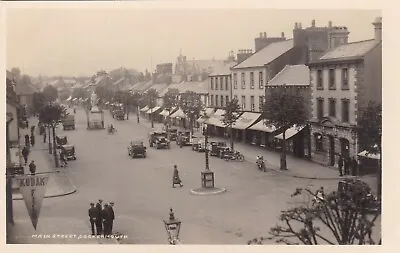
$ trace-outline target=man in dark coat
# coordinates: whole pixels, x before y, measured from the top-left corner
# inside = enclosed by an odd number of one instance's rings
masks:
[[[339,172],[341,177],[342,175],[343,177],[343,159],[341,155],[339,155],[338,166]]]
[[[46,139],[47,135],[45,130],[43,133],[43,142],[46,143]]]
[[[108,204],[105,204],[103,209],[101,213],[103,223],[103,227],[104,235],[110,235],[110,225],[111,215],[110,211],[109,206]]]
[[[30,141],[32,148],[35,144],[35,136],[32,134],[30,138]]]
[[[344,173],[345,175],[349,175],[350,173],[349,169],[350,165],[350,157],[346,157],[344,160]]]
[[[28,134],[26,134],[25,137],[25,146],[30,147],[30,139]]]
[[[102,218],[102,200],[100,199],[98,203],[96,205],[97,212],[96,223],[96,227],[97,235],[101,235],[103,233]]]
[[[22,154],[25,162],[25,166],[27,163],[29,154],[29,150],[26,146],[22,149]]]
[[[29,165],[29,169],[32,175],[35,175],[36,171],[36,166],[33,160],[32,160],[30,164]]]
[[[351,160],[351,172],[352,176],[357,176],[357,173],[358,163],[355,157],[354,156]]]
[[[109,234],[112,234],[113,224],[114,219],[115,221],[115,216],[113,208],[114,204],[114,202],[110,202],[110,205],[108,206],[110,215],[109,218],[110,218],[109,221],[109,225],[108,223],[109,227]]]
[[[94,205],[94,203],[90,203],[90,208],[88,210],[89,219],[91,226],[92,235],[95,235],[95,228],[96,220],[98,216],[98,211],[97,209]]]

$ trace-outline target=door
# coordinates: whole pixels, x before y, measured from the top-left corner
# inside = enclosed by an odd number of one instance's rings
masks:
[[[335,164],[335,146],[334,137],[330,135],[329,136],[329,156],[330,166],[334,166]]]

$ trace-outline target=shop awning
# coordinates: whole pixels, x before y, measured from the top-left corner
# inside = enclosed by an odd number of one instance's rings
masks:
[[[358,155],[358,156],[372,159],[379,160],[380,158],[380,153],[376,153],[376,154],[368,152],[369,151],[365,150],[361,152]]]
[[[72,98],[72,101],[76,101],[77,99],[78,98],[74,98],[73,100]]]
[[[147,112],[146,110],[146,114],[151,114],[155,112],[161,108],[162,107],[157,106],[153,108],[148,110]]]
[[[285,139],[287,140],[291,138],[301,131],[306,126],[297,126],[295,125],[290,128],[286,130],[285,135]],[[283,139],[283,133],[280,134],[276,136],[275,137],[275,138],[282,139]]]
[[[168,116],[169,115],[169,111],[166,109],[165,109],[159,113],[160,115],[164,116]]]
[[[66,101],[70,101],[72,98],[72,96],[69,96],[66,100]]]
[[[150,107],[146,106],[141,109],[139,110],[142,112],[144,112],[150,109],[148,108]]]
[[[214,114],[214,108],[206,108],[206,115],[209,117],[211,117],[212,114]],[[203,123],[208,119],[206,118],[205,118],[202,116],[200,117],[196,120],[199,123]]]
[[[274,125],[270,124],[265,125],[267,124],[263,123],[266,121],[265,120],[261,120],[252,126],[247,129],[258,131],[264,132],[271,133],[277,130],[277,129]]]
[[[179,109],[170,116],[172,118],[186,118],[186,115],[180,107]]]
[[[243,130],[247,128],[253,124],[254,122],[258,120],[261,115],[260,113],[246,112],[244,112],[236,121],[233,125],[232,128],[235,129]]]
[[[204,123],[211,125],[213,125],[219,127],[225,127],[222,121],[223,117],[222,115],[225,114],[225,110],[221,109],[219,109]]]

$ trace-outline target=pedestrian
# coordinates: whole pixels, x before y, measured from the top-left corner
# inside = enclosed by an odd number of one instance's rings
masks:
[[[103,223],[103,229],[104,235],[110,235],[110,220],[111,216],[110,213],[109,206],[108,204],[104,204],[104,207],[101,213],[101,215]]]
[[[46,143],[46,139],[47,135],[45,130],[43,133],[43,143]]]
[[[30,145],[30,138],[28,134],[26,134],[25,137],[25,147],[26,145],[29,149]]]
[[[179,184],[181,188],[183,186],[182,182],[179,176],[179,172],[177,168],[177,165],[174,165],[173,178],[173,188],[175,188],[175,184]]]
[[[27,163],[29,154],[29,150],[26,146],[22,149],[22,154],[25,162],[25,166]]]
[[[351,158],[347,157],[344,159],[344,173],[345,175],[349,175],[350,173],[349,174],[350,159]]]
[[[34,133],[35,127],[33,124],[30,129],[31,130],[31,134],[33,137]]]
[[[90,208],[88,210],[89,219],[91,226],[92,235],[95,235],[95,230],[96,218],[98,217],[97,213],[98,211],[96,207],[95,208],[94,203],[90,203]]]
[[[35,175],[36,171],[36,166],[33,160],[32,160],[30,164],[29,165],[29,169],[31,173],[31,175]]]
[[[60,153],[60,159],[62,162],[62,167],[66,167],[68,165],[66,155],[64,150],[62,149]]]
[[[97,235],[101,235],[103,233],[102,220],[102,202],[103,202],[100,198],[99,200],[95,207],[96,207],[97,211],[96,224],[96,229]]]
[[[35,144],[35,136],[32,134],[30,138],[30,141],[32,148]]]
[[[352,176],[357,176],[358,163],[355,157],[353,157],[351,161],[351,172]]]
[[[343,159],[341,155],[339,155],[338,166],[339,171],[341,178],[343,175]]]
[[[110,202],[109,207],[110,216],[109,219],[110,217],[109,224],[109,234],[112,234],[113,224],[114,219],[115,221],[115,214],[113,209],[114,203],[115,202]]]

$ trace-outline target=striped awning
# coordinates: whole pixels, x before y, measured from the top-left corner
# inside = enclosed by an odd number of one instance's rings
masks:
[[[155,112],[161,108],[162,107],[157,106],[153,108],[148,110],[147,112],[146,110],[146,114],[151,114]]]
[[[294,136],[298,133],[303,129],[304,129],[305,126],[297,126],[295,125],[285,131],[285,139],[288,140]],[[282,139],[283,139],[283,133],[280,134],[276,136],[275,137],[275,138]]]
[[[224,116],[221,116],[225,114],[225,110],[221,109],[219,109],[204,123],[211,125],[213,125],[219,127],[225,127],[222,121],[223,117]]]
[[[180,107],[179,109],[170,116],[172,118],[186,118],[186,115]]]
[[[150,107],[146,106],[141,109],[139,110],[142,112],[144,112],[150,109],[148,108]]]
[[[212,114],[214,114],[214,108],[206,108],[206,112],[205,112],[208,117],[211,117]],[[204,116],[200,116],[196,121],[199,123],[203,123],[208,119],[203,117]]]
[[[244,112],[236,121],[233,125],[232,128],[235,129],[243,130],[249,127],[250,126],[260,118],[261,114],[259,113],[248,112]]]

